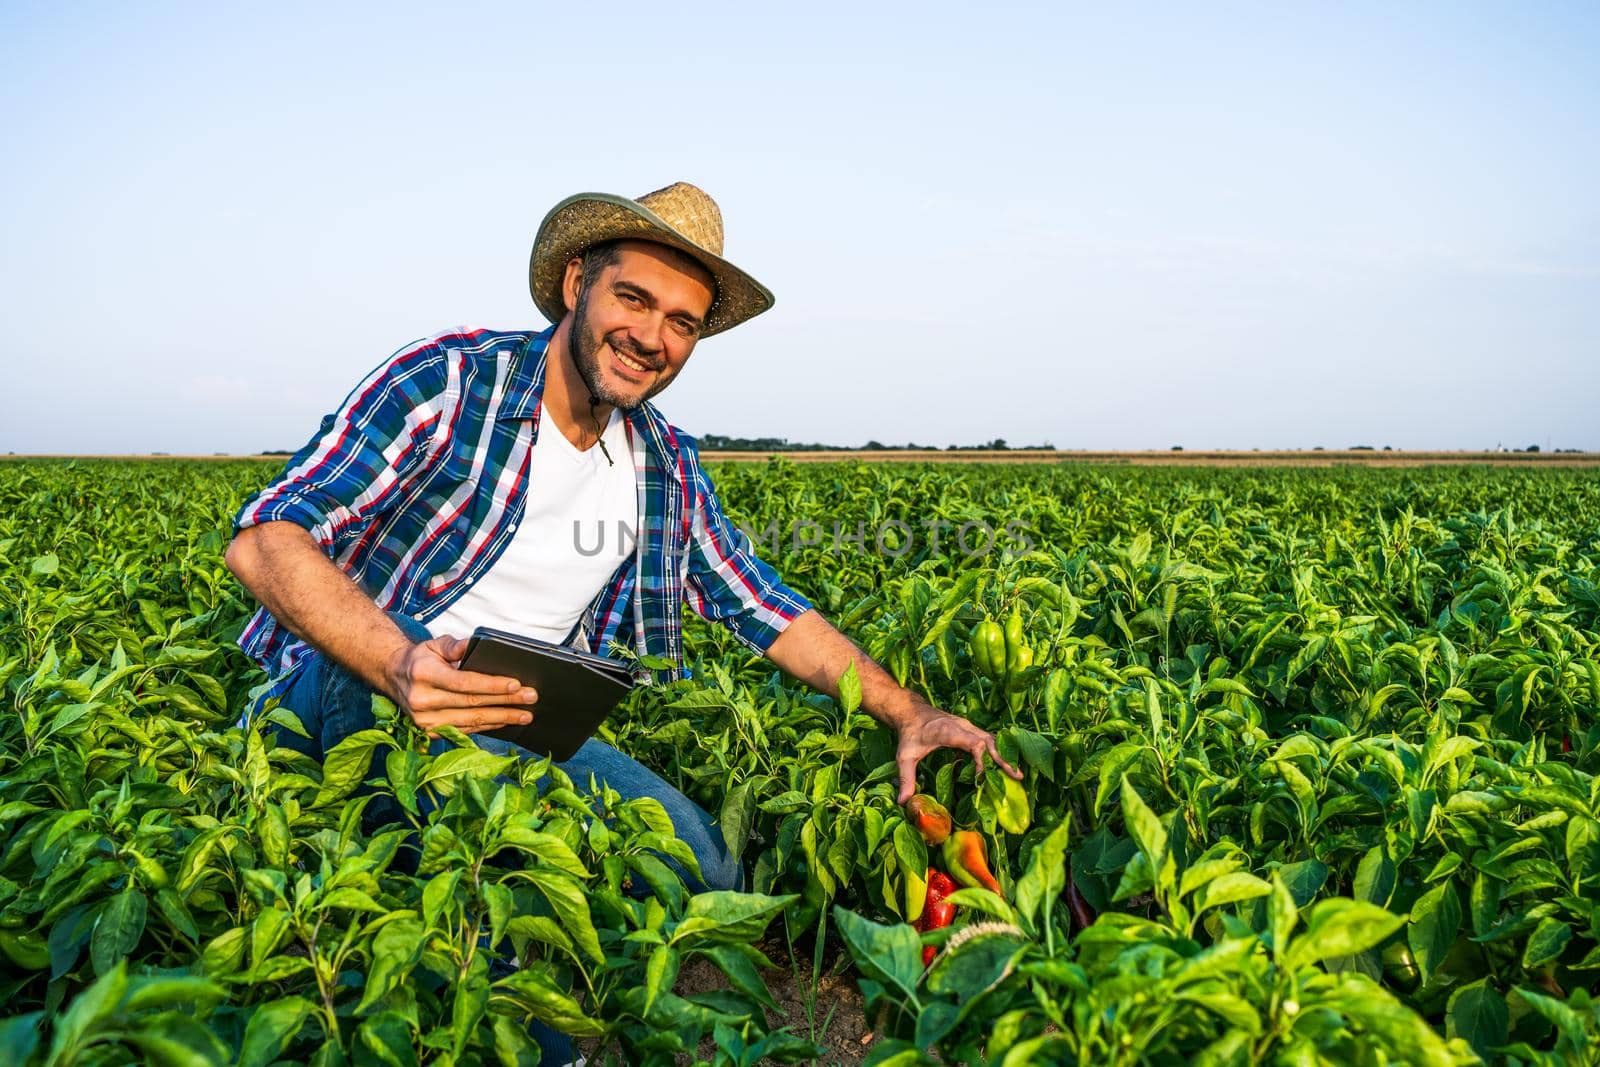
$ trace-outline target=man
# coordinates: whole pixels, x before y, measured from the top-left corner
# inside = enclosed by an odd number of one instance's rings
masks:
[[[685,600],[792,676],[837,697],[837,680],[854,660],[866,711],[897,731],[900,801],[914,793],[917,762],[939,746],[960,749],[1021,775],[998,757],[993,736],[899,686],[753,553],[724,516],[692,443],[647,402],[680,373],[697,343],[771,307],[772,293],[723,258],[721,211],[703,191],[682,182],[634,200],[586,193],[557,204],[540,226],[529,267],[533,301],[555,325],[541,333],[470,331],[443,334],[405,348],[361,383],[274,481],[240,510],[226,563],[263,605],[239,643],[276,678],[269,692],[300,717],[312,740],[284,739],[317,758],[348,734],[373,725],[370,696],[382,692],[430,734],[446,724],[471,734],[532,720],[538,695],[517,682],[458,669],[471,630],[482,624],[604,650],[615,642],[682,667],[681,612]],[[581,782],[592,772],[626,796],[655,795],[701,863],[705,887],[740,887],[743,875],[704,811],[636,762],[592,738],[564,768]],[[598,519],[637,531],[636,544],[620,559],[578,549],[574,531]],[[479,745],[504,751],[506,743],[475,736]]]

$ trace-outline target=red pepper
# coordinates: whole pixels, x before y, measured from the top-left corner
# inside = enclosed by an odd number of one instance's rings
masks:
[[[922,914],[914,925],[919,933],[946,928],[953,922],[956,907],[945,899],[958,888],[952,879],[941,871],[932,868],[928,870],[926,898]],[[937,951],[936,946],[928,945],[923,948],[923,962],[925,967],[929,966]]]

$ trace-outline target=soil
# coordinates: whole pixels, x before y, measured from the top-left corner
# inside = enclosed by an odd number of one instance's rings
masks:
[[[878,1037],[864,1015],[864,1001],[854,980],[849,957],[840,944],[831,940],[825,945],[821,969],[814,986],[812,979],[812,941],[796,942],[793,958],[782,936],[768,938],[756,946],[777,965],[761,974],[781,1011],[768,1014],[771,1022],[827,1048],[816,1063],[830,1067],[860,1065]],[[684,996],[727,987],[727,979],[710,962],[698,957],[682,967],[675,992]]]
[[[824,1067],[854,1067],[862,1063],[879,1036],[864,1015],[864,1000],[855,982],[848,953],[833,938],[826,943],[816,982],[812,980],[814,940],[796,941],[793,957],[782,935],[770,935],[755,946],[776,965],[761,974],[780,1011],[767,1013],[771,1028],[787,1027],[790,1032],[824,1047],[826,1051],[813,1062]],[[698,956],[683,965],[673,991],[684,997],[728,988],[727,978],[710,962]],[[699,1050],[701,1060],[711,1060],[714,1050],[708,1038]],[[595,1042],[579,1041],[579,1052],[593,1058]]]

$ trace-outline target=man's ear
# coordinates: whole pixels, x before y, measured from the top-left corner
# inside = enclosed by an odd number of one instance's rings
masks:
[[[574,256],[566,265],[563,281],[562,290],[563,301],[568,312],[574,310],[577,298],[582,286],[582,261],[581,257]]]

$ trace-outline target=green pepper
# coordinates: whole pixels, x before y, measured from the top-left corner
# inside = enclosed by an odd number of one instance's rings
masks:
[[[1019,608],[1013,607],[1012,612],[1006,623],[1003,633],[1006,652],[1006,673],[1010,676],[1018,675],[1032,662],[1033,654],[1026,642],[1023,626],[1023,620]]]
[[[48,946],[44,938],[34,933],[18,930],[0,930],[0,956],[9,959],[11,963],[25,970],[44,970],[50,966],[50,954]]]
[[[1026,832],[1031,822],[1030,802],[1027,793],[1021,783],[1007,776],[998,768],[991,767],[986,773],[996,776],[1004,785],[1003,799],[996,809],[997,820],[1000,827],[1009,833],[1019,835]]]
[[[970,649],[974,664],[980,673],[991,678],[1003,678],[1005,673],[1007,654],[1004,633],[998,623],[987,618],[975,627],[970,644]]]
[[[1420,973],[1413,954],[1405,940],[1395,940],[1382,950],[1381,959],[1385,978],[1389,984],[1408,994],[1416,988],[1420,980]]]
[[[1024,645],[1011,655],[1008,661],[1007,678],[1007,688],[1013,691],[1023,688],[1024,672],[1033,665],[1034,653],[1032,649]]]

